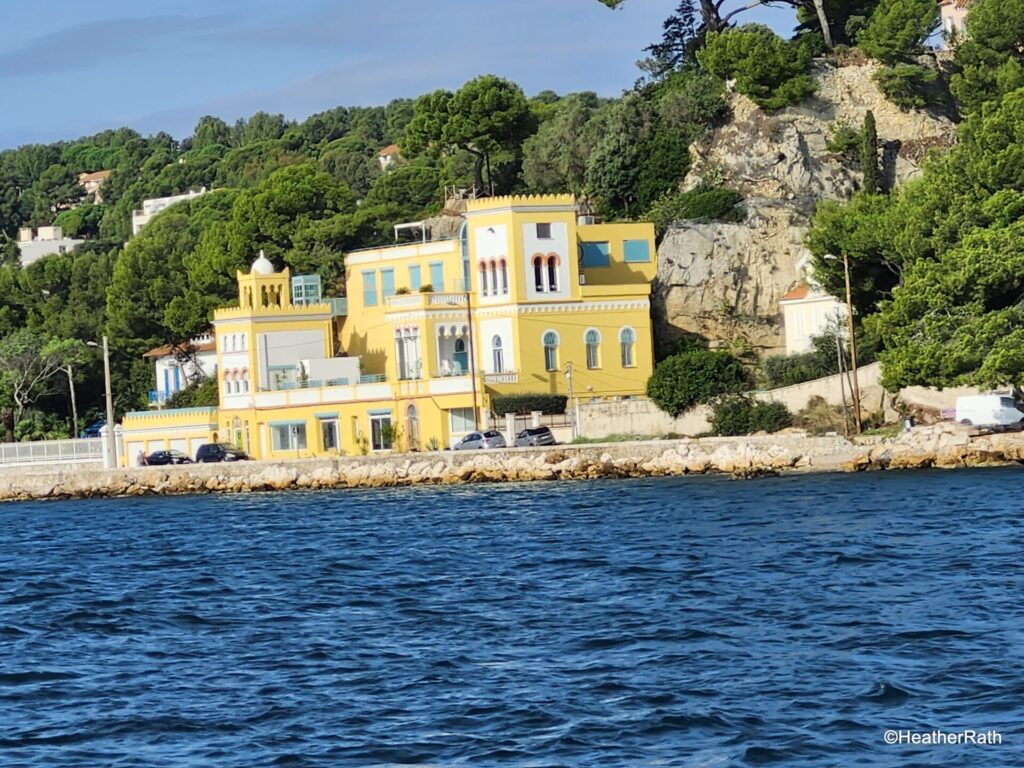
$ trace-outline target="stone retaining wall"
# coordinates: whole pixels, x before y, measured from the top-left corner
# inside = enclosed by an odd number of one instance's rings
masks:
[[[875,438],[858,445],[838,436],[810,437],[798,432],[739,438],[709,438],[619,443],[478,452],[446,452],[284,461],[263,461],[107,470],[64,469],[29,473],[11,470],[0,473],[0,500],[55,499],[220,492],[240,492],[306,488],[365,488],[431,484],[666,476],[720,472],[742,477],[769,475],[790,470],[849,471],[937,466],[975,466],[1024,460],[1024,440],[1020,433],[976,438],[961,430],[932,427],[887,440]]]

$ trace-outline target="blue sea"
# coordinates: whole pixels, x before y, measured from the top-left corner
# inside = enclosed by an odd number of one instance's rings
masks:
[[[183,766],[985,766],[1024,766],[1024,469],[792,476],[749,482],[716,477],[0,504],[0,767]],[[999,735],[1002,744],[955,743],[970,732]]]

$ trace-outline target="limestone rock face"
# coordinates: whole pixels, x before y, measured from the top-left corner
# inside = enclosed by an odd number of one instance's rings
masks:
[[[694,161],[683,188],[709,183],[734,188],[744,196],[747,218],[742,224],[679,222],[667,233],[659,249],[659,269],[654,298],[660,340],[670,348],[682,333],[700,335],[714,341],[742,340],[758,352],[780,352],[784,344],[778,300],[799,282],[798,265],[807,254],[803,244],[811,217],[820,199],[846,200],[859,188],[861,173],[857,158],[828,151],[827,142],[840,124],[859,131],[868,109],[874,113],[878,130],[883,181],[889,186],[905,183],[920,174],[920,162],[930,148],[952,146],[956,127],[948,118],[922,111],[903,111],[888,101],[872,81],[877,63],[841,67],[819,61],[813,73],[820,90],[808,103],[767,114],[739,93],[732,96],[732,119],[690,148]]]

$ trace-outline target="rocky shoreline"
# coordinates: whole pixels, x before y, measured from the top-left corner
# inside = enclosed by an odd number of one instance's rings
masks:
[[[792,471],[854,471],[935,467],[950,468],[1024,463],[1024,433],[979,436],[950,424],[916,429],[893,438],[861,438],[855,443],[838,436],[812,437],[799,432],[737,438],[707,438],[564,446],[466,453],[450,452],[212,464],[108,470],[61,468],[10,468],[0,471],[0,501],[208,493],[229,493],[297,489],[394,487],[398,486],[578,479],[649,477],[723,473],[739,478],[770,476]]]

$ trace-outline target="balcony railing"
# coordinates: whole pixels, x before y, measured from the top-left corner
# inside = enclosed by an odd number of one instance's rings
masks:
[[[500,373],[484,373],[484,379],[485,383],[494,384],[514,384],[518,382],[518,372],[514,371],[505,371]]]
[[[359,383],[364,384],[381,383],[386,382],[386,374],[362,374]]]
[[[427,292],[421,293],[395,294],[386,298],[386,305],[389,310],[421,308],[428,307],[449,307],[453,306],[466,307],[467,297],[465,293],[455,292]]]
[[[348,377],[322,380],[307,380],[295,382],[290,381],[272,382],[270,386],[266,388],[261,388],[257,391],[281,391],[303,389],[316,389],[324,387],[347,386],[351,383]]]

